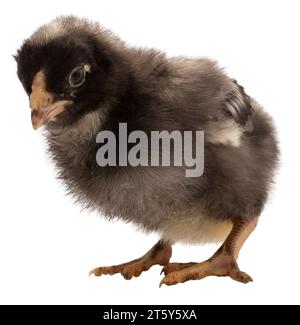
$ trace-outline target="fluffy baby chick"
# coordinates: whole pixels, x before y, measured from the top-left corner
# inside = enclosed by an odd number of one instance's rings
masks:
[[[165,276],[160,284],[172,285],[194,279],[201,279],[209,275],[228,276],[235,280],[246,283],[252,280],[250,276],[240,270],[236,260],[242,245],[254,229],[265,204],[276,164],[278,152],[273,126],[270,119],[255,100],[249,97],[237,82],[226,75],[215,62],[204,58],[168,57],[163,53],[156,50],[129,47],[111,32],[90,21],[70,16],[58,18],[41,27],[23,43],[16,56],[18,75],[30,100],[32,125],[36,129],[44,125],[50,153],[67,188],[85,207],[96,209],[108,218],[119,218],[135,224],[143,230],[160,233],[161,240],[141,258],[120,265],[96,268],[90,272],[96,276],[120,273],[127,279],[138,276],[155,264],[162,265]],[[118,140],[118,123],[127,123],[128,133],[138,129],[147,133],[154,131],[204,131],[204,171],[201,177],[186,177],[183,166],[99,166],[95,160],[100,144],[95,141],[100,130],[113,131]],[[221,246],[211,258],[201,263],[169,263],[172,244],[177,242],[193,243],[222,242]]]

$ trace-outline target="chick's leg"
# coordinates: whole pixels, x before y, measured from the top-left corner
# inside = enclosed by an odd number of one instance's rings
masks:
[[[258,218],[250,219],[251,220],[239,219],[234,220],[232,230],[223,244],[211,258],[201,263],[171,263],[163,268],[165,275],[160,284],[172,285],[190,280],[202,279],[204,277],[213,275],[218,276],[228,276],[235,280],[243,283],[247,283],[253,279],[245,272],[241,272],[236,261],[238,257],[240,249],[248,237],[255,228],[257,223]]]
[[[130,279],[133,277],[138,277],[142,272],[147,270],[154,265],[160,265],[164,266],[167,265],[171,256],[172,252],[171,243],[160,240],[142,257],[129,262],[113,266],[103,267],[98,267],[94,269],[90,272],[90,275],[100,276],[105,274],[112,275],[117,273],[121,273],[125,279]]]

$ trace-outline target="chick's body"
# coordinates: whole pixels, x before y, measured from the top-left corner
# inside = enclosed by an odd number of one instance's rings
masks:
[[[237,217],[251,218],[260,214],[265,201],[272,173],[275,143],[272,128],[268,118],[258,105],[253,102],[254,112],[251,118],[253,122],[253,129],[250,133],[245,131],[222,111],[222,106],[234,84],[231,79],[225,76],[211,61],[174,59],[170,62],[163,56],[159,57],[159,63],[155,52],[143,52],[143,58],[149,65],[146,69],[134,62],[138,70],[133,86],[134,94],[125,94],[126,100],[121,100],[114,108],[114,113],[102,119],[102,108],[85,116],[68,130],[49,129],[48,139],[52,153],[59,167],[62,177],[68,185],[70,191],[76,195],[88,206],[98,209],[109,217],[115,216],[130,221],[147,230],[163,231],[165,239],[180,239],[180,229],[184,230],[182,240],[187,241],[201,241],[219,239],[224,239],[230,230],[230,219]],[[100,129],[117,130],[117,122],[128,122],[128,130],[167,130],[205,130],[205,172],[200,178],[186,178],[183,168],[169,167],[97,167],[95,158],[97,149],[95,138]],[[210,121],[211,117],[218,117],[219,121]],[[93,119],[92,133],[89,123]],[[153,74],[159,64],[159,72]],[[175,231],[178,238],[172,238]],[[138,74],[142,74],[142,81]]]
[[[65,17],[39,29],[19,51],[19,77],[29,90],[34,74],[43,69],[48,87],[54,93],[51,63],[46,63],[42,53],[37,48],[51,45],[49,56],[66,51],[58,43],[72,33],[73,39],[70,43],[76,53],[76,46],[85,34],[92,38],[87,42],[90,49],[92,42],[99,42],[98,52],[89,53],[93,58],[85,88],[78,91],[77,97],[86,95],[85,102],[75,103],[46,125],[49,150],[69,191],[86,206],[100,211],[108,217],[117,217],[131,222],[148,231],[156,231],[161,234],[163,243],[182,242],[207,242],[226,239],[237,219],[244,224],[250,223],[259,216],[266,201],[277,158],[277,149],[273,126],[270,119],[258,104],[244,92],[243,88],[234,80],[230,78],[212,61],[207,59],[169,58],[164,54],[155,50],[144,50],[128,47],[117,38],[92,23],[72,17]],[[98,166],[95,159],[98,147],[96,140],[97,133],[102,130],[111,130],[118,137],[118,123],[127,123],[128,133],[140,129],[148,134],[152,131],[204,131],[205,142],[204,151],[204,174],[200,177],[185,177],[185,167],[165,167]],[[41,61],[31,74],[31,78],[26,78],[27,72],[23,66],[30,61],[27,57],[28,50],[35,54],[35,63]],[[97,90],[95,83],[100,82]]]

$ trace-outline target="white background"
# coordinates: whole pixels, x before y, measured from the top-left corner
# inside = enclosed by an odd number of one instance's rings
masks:
[[[74,1],[11,1],[1,1],[0,26],[1,39],[0,62],[1,71],[0,84],[1,122],[0,135],[1,160],[0,177],[0,303],[54,304],[247,304],[300,303],[299,250],[300,239],[299,188],[299,129],[300,110],[299,101],[300,53],[299,49],[300,13],[299,1],[186,1]],[[94,213],[83,212],[65,195],[63,186],[56,181],[54,167],[48,160],[42,135],[32,129],[27,98],[16,76],[16,66],[12,56],[24,38],[28,37],[38,26],[61,14],[74,14],[96,20],[114,31],[130,44],[158,48],[172,55],[208,56],[218,60],[231,76],[237,79],[274,117],[277,124],[282,154],[276,188],[256,230],[244,246],[239,259],[240,267],[254,277],[254,283],[246,285],[235,282],[228,278],[218,278],[212,277],[175,286],[158,288],[160,280],[160,267],[154,267],[139,278],[126,282],[120,275],[97,278],[88,276],[89,270],[96,266],[124,262],[140,256],[154,244],[158,238],[154,235],[147,235],[137,232],[132,226],[117,222],[107,222]],[[173,261],[200,261],[210,256],[216,250],[215,246],[186,246],[175,245]]]

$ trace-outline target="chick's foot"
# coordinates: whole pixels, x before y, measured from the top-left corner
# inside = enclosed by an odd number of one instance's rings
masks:
[[[166,266],[168,263],[172,253],[172,249],[170,243],[162,241],[159,241],[150,251],[140,258],[133,260],[129,262],[113,266],[103,267],[98,267],[92,270],[89,274],[97,276],[106,275],[111,275],[119,273],[126,279],[128,280],[134,277],[138,277],[143,271],[147,271],[149,269],[154,265],[159,265]]]
[[[185,263],[173,263],[166,267],[164,271],[166,275],[161,281],[160,286],[164,285],[173,285],[185,282],[189,280],[194,280],[201,279],[205,277],[213,275],[216,276],[228,276],[235,280],[243,283],[247,283],[253,280],[247,273],[241,272],[236,262],[234,257],[229,255],[225,255],[221,253],[221,254],[204,262],[196,264],[197,263],[186,263],[187,267],[185,267]],[[169,270],[173,268],[173,272]]]
[[[232,220],[233,225],[230,233],[223,244],[211,258],[201,263],[196,264],[194,263],[171,263],[165,266],[162,271],[164,272],[165,276],[160,283],[160,286],[164,285],[173,285],[191,280],[201,279],[211,275],[218,276],[228,276],[237,281],[244,283],[252,282],[252,278],[244,272],[241,272],[236,261],[238,257],[241,248],[246,240],[255,228],[257,223],[258,218],[249,218],[251,219],[239,218]]]

